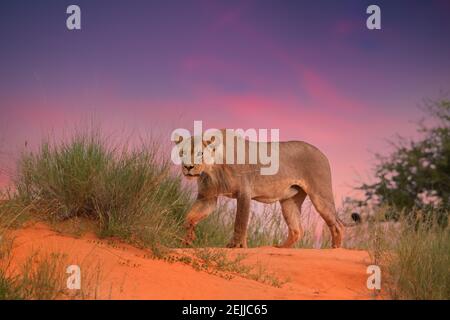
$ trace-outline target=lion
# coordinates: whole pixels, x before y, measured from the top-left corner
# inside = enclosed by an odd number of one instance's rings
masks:
[[[312,203],[329,228],[332,239],[332,247],[337,248],[341,246],[344,230],[344,225],[337,217],[332,188],[331,171],[328,159],[320,150],[312,145],[302,141],[270,142],[265,143],[268,150],[279,150],[279,164],[278,171],[271,175],[261,175],[260,170],[268,164],[262,164],[259,157],[256,163],[250,163],[249,151],[253,147],[261,148],[262,142],[251,141],[238,135],[234,135],[234,159],[237,158],[236,147],[240,141],[245,148],[245,162],[238,164],[230,164],[204,161],[202,151],[197,151],[213,146],[214,136],[208,140],[204,135],[198,138],[177,136],[173,138],[180,156],[182,174],[187,178],[197,180],[198,192],[197,197],[185,219],[186,235],[183,243],[190,245],[195,239],[195,226],[209,215],[216,207],[218,197],[223,196],[237,200],[237,205],[234,226],[234,233],[227,247],[232,248],[247,248],[247,230],[250,212],[250,205],[252,200],[267,204],[279,202],[281,206],[281,211],[288,228],[288,234],[286,240],[276,247],[289,248],[296,244],[304,234],[299,221],[302,203],[308,195]],[[218,150],[224,150],[220,156],[226,158],[226,144],[230,140],[222,139],[219,144],[209,149],[213,157],[218,156]],[[219,132],[225,135],[225,129]],[[190,154],[186,154],[185,150],[190,150]]]

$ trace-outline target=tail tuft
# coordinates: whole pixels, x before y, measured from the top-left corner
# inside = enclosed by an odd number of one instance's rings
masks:
[[[359,213],[355,212],[354,211],[351,215],[352,220],[357,224],[360,224],[361,222],[361,217]]]

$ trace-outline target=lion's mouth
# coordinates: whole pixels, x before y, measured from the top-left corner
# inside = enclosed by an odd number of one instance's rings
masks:
[[[187,177],[197,177],[201,175],[199,174],[187,173],[183,174]]]

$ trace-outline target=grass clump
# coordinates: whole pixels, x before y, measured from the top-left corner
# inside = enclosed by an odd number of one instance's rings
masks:
[[[369,250],[373,263],[381,266],[383,277],[382,290],[386,289],[387,294],[393,299],[434,300],[450,300],[450,226],[442,223],[442,219],[427,213],[417,210],[412,214],[401,218],[394,224],[383,226],[379,224],[371,229],[372,236],[369,245]]]
[[[20,300],[24,299],[45,300],[55,299],[61,296],[65,289],[65,284],[64,261],[65,257],[60,254],[39,255],[37,252],[28,257],[17,273],[11,272],[8,267],[0,267],[0,300]]]
[[[12,254],[14,239],[11,233],[11,227],[14,227],[21,223],[21,215],[23,210],[19,210],[14,206],[17,204],[9,201],[0,203],[0,300],[21,300],[26,299],[43,300],[55,299],[61,296],[65,289],[65,280],[66,276],[65,272],[66,258],[64,255],[58,253],[46,254],[39,254],[39,252],[34,252],[26,257],[22,265],[13,267]]]
[[[188,193],[182,188],[180,177],[171,173],[169,159],[163,157],[156,143],[146,144],[138,148],[131,148],[129,144],[113,144],[98,131],[88,130],[76,133],[70,138],[59,142],[48,140],[43,142],[37,151],[24,151],[20,157],[14,195],[10,197],[23,208],[27,208],[35,214],[50,220],[61,220],[74,217],[87,217],[99,222],[99,235],[105,237],[116,236],[134,243],[152,247],[160,245],[172,245],[179,240],[180,227],[184,213],[190,201]]]
[[[247,234],[247,243],[249,247],[273,246],[278,245],[284,242],[288,234],[288,229],[283,217],[279,205],[263,205],[253,204]],[[224,247],[229,241],[234,231],[234,220],[236,208],[233,201],[228,200],[219,201],[217,209],[207,218],[199,223],[196,229],[196,239],[194,243],[195,247]],[[300,219],[304,232],[302,239],[295,244],[294,248],[313,248],[315,244],[315,238],[314,233],[318,220],[313,218],[318,216],[306,202],[302,209],[302,213]],[[329,244],[329,239],[328,230],[324,230],[322,246],[326,248]]]

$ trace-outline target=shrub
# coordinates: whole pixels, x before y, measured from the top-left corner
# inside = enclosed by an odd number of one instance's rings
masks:
[[[58,142],[46,140],[36,152],[28,151],[23,152],[19,161],[17,178],[15,184],[14,201],[21,203],[22,207],[32,207],[32,211],[44,217],[59,220],[77,216],[87,217],[98,221],[100,228],[99,234],[103,236],[116,236],[145,245],[154,246],[158,244],[170,245],[179,239],[180,226],[183,215],[190,201],[188,192],[182,188],[180,178],[171,172],[169,159],[162,156],[156,143],[145,144],[138,148],[131,148],[127,142],[121,145],[112,143],[97,130],[86,130],[81,132],[77,131],[71,138]]]
[[[384,286],[392,299],[450,299],[450,229],[448,225],[444,225],[436,218],[429,218],[434,215],[417,211],[410,214],[406,214],[396,223],[384,227],[378,224],[369,229],[372,234],[369,249],[373,262],[381,266],[383,275]]]

